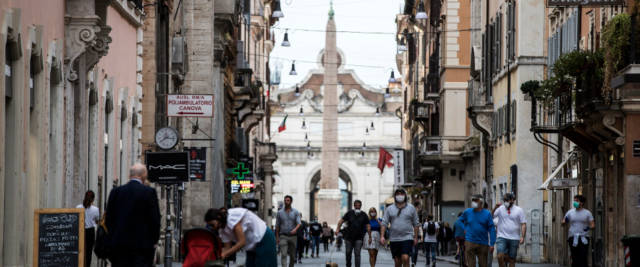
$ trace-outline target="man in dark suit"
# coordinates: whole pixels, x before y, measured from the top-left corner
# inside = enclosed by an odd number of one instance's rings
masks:
[[[107,206],[106,217],[106,225],[108,233],[108,242],[113,252],[109,259],[114,267],[124,266],[139,267],[148,267],[153,266],[155,247],[160,237],[160,222],[161,218],[156,190],[143,184],[147,178],[147,171],[145,165],[137,163],[130,168],[130,181],[125,185],[113,189],[110,193]]]

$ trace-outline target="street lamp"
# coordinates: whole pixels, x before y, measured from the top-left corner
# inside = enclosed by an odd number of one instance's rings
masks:
[[[408,50],[407,45],[406,47],[406,42],[404,38],[402,38],[401,37],[400,42],[398,46],[398,51],[404,52]],[[392,75],[393,77],[393,74]]]
[[[303,107],[301,106],[300,108],[299,115],[302,116],[304,115]]]
[[[389,98],[390,96],[390,90],[388,86],[385,90],[384,98]],[[392,75],[393,77],[393,72]]]
[[[288,39],[288,30],[286,30],[284,35],[284,39],[281,45],[284,47],[290,47],[290,43]]]
[[[307,142],[309,141],[308,136],[308,135],[306,132],[305,135],[304,141]]]
[[[365,135],[367,135],[368,137],[369,133],[369,128],[367,128],[369,127],[365,128]]]
[[[311,150],[310,141],[308,141],[307,144],[306,148],[308,149],[306,150]]]
[[[388,83],[392,83],[396,82],[395,75],[394,76],[394,71],[392,68],[391,72],[390,77],[388,81],[390,82]]]
[[[378,106],[376,109],[375,116],[380,116],[380,109]]]
[[[373,131],[375,130],[374,124],[373,120],[371,123],[370,130]]]
[[[293,76],[297,75],[297,73],[295,69],[295,61],[292,62],[291,70],[289,74],[290,75],[295,75]],[[393,72],[392,75],[393,77]]]
[[[300,90],[298,85],[296,83],[296,86],[294,94],[296,97],[300,96]]]
[[[306,129],[307,128],[306,125],[306,121],[307,120],[303,119],[301,129]]]
[[[275,18],[283,18],[284,16],[283,12],[281,11],[280,2],[281,1],[277,0],[275,2],[275,7],[273,12],[272,15]]]
[[[366,142],[363,142],[362,149],[363,151],[366,150]]]
[[[424,4],[422,0],[420,0],[420,1],[417,12],[415,18],[421,20],[426,20],[428,16],[427,15],[425,11],[425,9]]]

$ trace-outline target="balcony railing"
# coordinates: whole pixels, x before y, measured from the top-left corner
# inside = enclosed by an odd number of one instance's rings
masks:
[[[462,152],[467,139],[467,137],[455,137],[433,136],[428,136],[421,138],[419,146],[419,154],[424,156],[445,155],[456,155]]]
[[[533,106],[532,131],[544,133],[545,132],[551,133],[560,131],[564,128],[579,122],[576,113],[576,100],[575,93],[572,89],[572,92],[567,93],[547,101],[536,99],[532,102]]]

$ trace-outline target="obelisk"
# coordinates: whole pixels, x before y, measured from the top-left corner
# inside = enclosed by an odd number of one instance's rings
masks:
[[[336,30],[333,6],[331,1],[330,6],[329,16],[326,28],[326,36],[324,53],[323,58],[324,76],[323,85],[324,89],[323,98],[323,129],[322,148],[321,152],[322,156],[322,164],[320,185],[320,189],[318,193],[318,215],[320,221],[326,221],[331,224],[337,224],[340,215],[341,193],[338,187],[339,172],[338,159],[339,161],[338,140],[338,117],[337,106],[338,102],[337,91],[337,79],[338,63],[336,37]]]

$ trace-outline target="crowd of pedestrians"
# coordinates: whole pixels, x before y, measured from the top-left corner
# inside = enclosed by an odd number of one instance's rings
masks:
[[[516,205],[516,196],[512,193],[506,193],[491,211],[481,195],[472,195],[471,207],[459,213],[452,229],[447,222],[438,222],[429,214],[421,224],[415,206],[409,203],[407,194],[402,188],[394,191],[394,202],[385,208],[380,217],[376,208],[372,207],[366,212],[362,211],[362,201],[354,200],[352,208],[339,219],[335,232],[327,221],[320,223],[316,217],[309,223],[303,220],[299,211],[292,207],[293,199],[290,195],[284,196],[284,206],[277,212],[273,231],[258,215],[244,208],[221,209],[209,209],[204,216],[206,228],[213,238],[213,249],[204,258],[214,260],[222,265],[222,260],[232,258],[240,249],[246,252],[245,266],[277,266],[278,250],[282,267],[292,267],[308,256],[311,248],[311,258],[320,257],[320,247],[323,246],[323,253],[340,251],[344,242],[346,266],[361,267],[361,252],[363,248],[369,253],[369,266],[376,266],[379,249],[389,248],[396,267],[416,266],[419,250],[424,252],[427,266],[436,266],[436,255],[448,255],[450,241],[455,240],[456,256],[462,266],[490,266],[495,247],[499,267],[514,267],[518,258],[518,249],[525,241],[527,231],[525,210]],[[146,185],[147,175],[146,166],[136,163],[130,169],[130,181],[124,185],[115,188],[110,192],[105,213],[100,221],[100,210],[94,205],[95,193],[90,190],[86,192],[83,203],[76,206],[85,210],[85,250],[92,251],[95,242],[96,255],[108,258],[112,266],[153,266],[154,257],[160,235],[160,214],[156,190]],[[572,207],[562,219],[562,225],[568,225],[568,242],[573,267],[586,267],[590,240],[589,231],[596,226],[591,212],[584,208],[585,198],[576,194]],[[96,238],[96,229],[102,229],[109,234],[102,238]],[[85,266],[90,266],[92,253],[85,253]],[[190,263],[183,266],[205,266]]]

